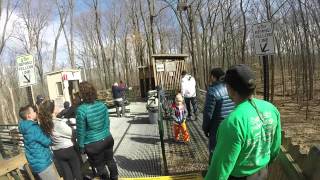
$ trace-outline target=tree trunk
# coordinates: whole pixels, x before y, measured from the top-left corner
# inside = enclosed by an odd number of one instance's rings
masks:
[[[103,66],[105,73],[106,73],[107,70],[106,65],[107,61],[108,61],[106,57],[104,45],[103,44],[101,35],[100,30],[101,23],[100,22],[100,17],[98,13],[98,0],[93,0],[94,5],[95,21],[95,29],[97,34],[98,40],[98,41],[100,48],[102,58]],[[108,90],[108,82],[106,74],[105,75],[106,90],[107,88]],[[109,70],[108,73],[110,72]],[[109,82],[110,84],[110,81]]]
[[[188,10],[189,10],[188,14],[189,24],[190,34],[190,38],[191,52],[190,52],[192,59],[192,68],[194,75],[194,76],[197,80],[197,74],[196,63],[197,61],[195,52],[194,37],[194,21],[193,17],[194,18],[192,10],[192,7],[189,7]]]
[[[73,31],[73,16],[74,10],[73,12],[74,8],[74,0],[69,0],[70,14],[70,62],[71,68],[76,68],[75,65],[74,49]]]
[[[60,22],[60,26],[59,27],[58,32],[55,38],[54,45],[52,60],[52,66],[51,70],[53,71],[55,70],[56,62],[56,57],[57,51],[58,41],[62,30],[64,25],[65,21],[64,22]]]
[[[246,35],[247,37],[246,32],[247,34],[246,18],[245,13],[243,7],[243,0],[240,0],[240,7],[242,15],[243,25],[244,30],[243,31],[242,41],[241,48],[241,63],[245,64],[245,55],[246,39]]]

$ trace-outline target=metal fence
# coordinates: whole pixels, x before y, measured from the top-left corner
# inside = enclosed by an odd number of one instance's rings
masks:
[[[161,142],[161,146],[164,168],[165,174],[167,175],[186,174],[196,172],[202,172],[207,169],[208,161],[207,139],[202,132],[201,126],[202,122],[200,119],[189,120],[186,121],[188,129],[190,136],[190,143],[178,142],[174,141],[173,132],[173,120],[170,116],[173,101],[174,102],[177,91],[173,90],[169,91],[163,90],[158,91],[159,102],[159,119],[158,121],[160,138]]]

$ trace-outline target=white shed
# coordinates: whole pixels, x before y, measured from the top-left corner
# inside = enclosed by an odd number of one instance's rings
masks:
[[[58,107],[63,108],[63,103],[66,101],[70,102],[70,104],[73,102],[74,94],[79,91],[79,84],[82,80],[81,77],[81,71],[77,69],[65,69],[61,70],[47,73],[46,75],[49,94],[49,98],[52,100],[55,100],[55,103]]]

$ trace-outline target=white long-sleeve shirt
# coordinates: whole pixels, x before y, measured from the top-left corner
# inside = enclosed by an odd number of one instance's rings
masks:
[[[66,119],[62,119],[56,118],[52,120],[54,125],[53,132],[51,137],[52,139],[53,145],[51,146],[52,150],[56,150],[63,149],[70,147],[74,145],[72,141],[72,128],[66,124]]]
[[[183,97],[191,98],[192,97],[196,97],[196,83],[195,78],[188,74],[184,76],[181,80],[181,93]]]

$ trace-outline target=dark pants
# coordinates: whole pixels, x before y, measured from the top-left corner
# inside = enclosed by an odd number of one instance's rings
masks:
[[[123,117],[125,114],[125,107],[123,99],[122,101],[114,101],[115,105],[116,105],[116,109],[117,117],[120,117],[121,113],[122,114]],[[121,112],[120,111],[120,106],[121,108]]]
[[[194,114],[196,114],[198,109],[197,108],[197,104],[196,97],[194,97],[188,98],[186,97],[184,98],[188,113],[188,117],[191,117],[191,107],[190,102],[192,105]]]
[[[110,136],[103,140],[92,143],[85,145],[85,151],[87,154],[90,162],[92,166],[96,169],[97,175],[99,175],[101,179],[107,179],[108,177],[108,172],[105,166],[106,164],[108,168],[110,173],[110,179],[113,180],[117,180],[118,178],[118,172],[117,165],[114,159],[113,154],[113,150],[114,140],[112,136],[110,134]]]
[[[74,179],[78,180],[82,180],[82,176],[81,172],[80,161],[79,157],[73,146],[68,148],[67,148],[53,151],[54,155],[55,158],[57,162],[61,169],[60,169],[62,174],[61,174],[64,180],[74,180]]]
[[[209,165],[210,165],[213,153],[214,150],[217,143],[216,135],[217,129],[219,127],[215,127],[210,130],[209,139],[209,143],[208,147],[209,151]]]
[[[252,175],[244,177],[233,177],[231,176],[227,179],[230,180],[266,180],[268,177],[268,167],[265,167],[263,168],[256,173]]]

